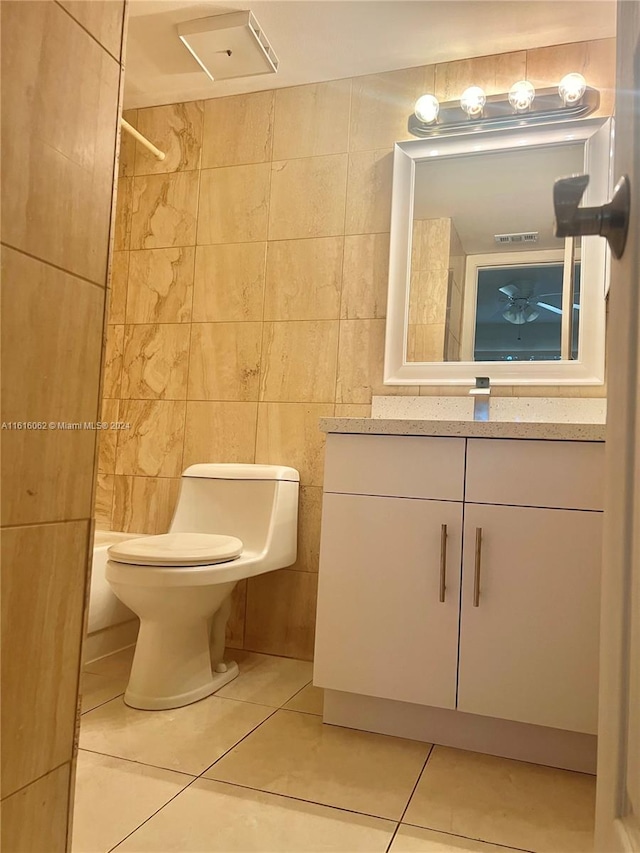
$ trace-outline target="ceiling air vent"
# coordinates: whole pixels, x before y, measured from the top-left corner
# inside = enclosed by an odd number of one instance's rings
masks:
[[[534,243],[538,241],[538,232],[524,232],[522,233],[500,234],[494,235],[495,242],[499,244],[511,244]]]
[[[177,31],[181,40],[211,80],[216,80],[250,76],[277,72],[278,60],[270,44],[253,14],[249,11],[242,11],[208,17],[177,24]]]

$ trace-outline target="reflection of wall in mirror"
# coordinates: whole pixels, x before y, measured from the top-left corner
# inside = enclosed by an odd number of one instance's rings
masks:
[[[450,217],[424,220],[415,220],[413,224],[409,311],[407,338],[407,361],[426,362],[459,361],[465,263],[466,258],[459,236]]]

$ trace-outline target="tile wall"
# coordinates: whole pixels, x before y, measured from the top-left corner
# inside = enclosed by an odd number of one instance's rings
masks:
[[[539,87],[556,83],[568,71],[579,70],[602,92],[601,113],[610,114],[614,95],[615,40],[605,39],[416,68],[320,84],[130,111],[126,117],[168,155],[162,163],[126,140],[121,161],[102,419],[128,422],[131,428],[102,436],[96,516],[100,527],[141,532],[163,532],[169,524],[182,468],[203,461],[279,463],[298,467],[301,477],[299,558],[294,566],[238,585],[229,643],[260,652],[310,658],[313,650],[323,469],[323,437],[317,428],[320,416],[369,414],[372,393],[415,394],[415,388],[386,388],[382,383],[393,142],[407,138],[406,122],[417,96],[431,90],[443,101],[457,97],[472,82],[491,93],[506,92],[514,82],[525,77]],[[555,389],[500,389],[502,393],[551,394]],[[442,388],[430,387],[420,393],[444,393]]]
[[[96,438],[93,430],[11,429],[12,424],[95,421],[99,414],[104,315],[116,145],[124,0],[91,3],[5,0],[1,5],[2,45],[2,365],[2,699],[2,847],[8,851],[65,851],[67,845],[70,786],[74,775],[78,680],[94,496]]]

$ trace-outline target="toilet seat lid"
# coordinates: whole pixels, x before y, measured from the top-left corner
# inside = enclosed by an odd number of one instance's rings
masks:
[[[238,557],[243,549],[243,542],[236,537],[224,535],[195,533],[170,533],[127,540],[108,547],[108,558],[117,562],[148,566],[161,566],[186,567],[208,565],[232,560]]]

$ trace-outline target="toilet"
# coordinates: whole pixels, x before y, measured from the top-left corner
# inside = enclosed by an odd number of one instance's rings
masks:
[[[231,593],[239,580],[292,565],[296,560],[299,475],[295,469],[283,466],[250,464],[195,464],[184,470],[177,505],[168,533],[123,541],[109,547],[106,578],[117,597],[141,619],[130,678],[123,700],[129,706],[150,711],[182,707],[214,693],[238,675],[237,663],[223,661],[225,630],[231,608]]]

